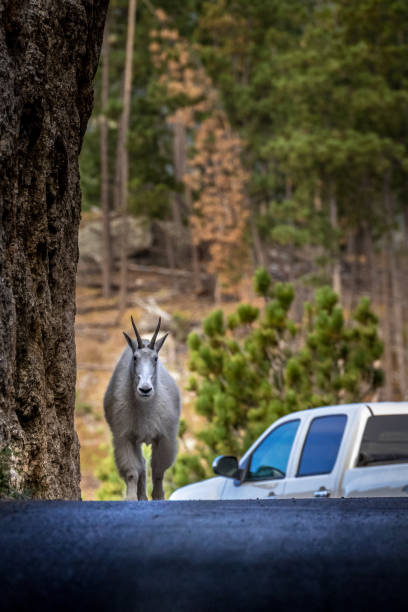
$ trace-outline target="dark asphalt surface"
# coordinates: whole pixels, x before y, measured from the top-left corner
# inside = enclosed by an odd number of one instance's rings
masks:
[[[283,500],[196,502],[0,502],[0,611],[87,610],[212,612],[217,610],[246,611],[270,610],[341,611],[380,609],[408,611],[408,498],[376,499],[319,500]]]

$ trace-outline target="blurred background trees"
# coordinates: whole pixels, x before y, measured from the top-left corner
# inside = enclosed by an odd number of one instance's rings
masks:
[[[283,411],[292,406],[284,388],[296,388],[300,403],[355,400],[368,387],[381,399],[402,399],[407,397],[407,285],[406,280],[408,216],[407,200],[408,87],[408,5],[400,0],[333,0],[261,0],[161,1],[139,0],[136,11],[128,130],[123,127],[126,42],[130,1],[112,0],[96,87],[96,106],[84,140],[81,158],[84,222],[103,209],[104,243],[99,272],[105,296],[112,294],[116,308],[119,288],[133,285],[119,275],[118,246],[124,247],[117,225],[122,216],[120,190],[127,195],[129,237],[135,234],[137,222],[150,233],[139,253],[125,260],[135,279],[133,286],[146,287],[140,276],[145,269],[169,275],[175,294],[186,295],[186,309],[193,303],[248,301],[251,307],[261,309],[252,322],[240,319],[255,313],[242,304],[230,320],[214,314],[206,321],[199,347],[190,346],[192,365],[200,370],[199,351],[226,351],[237,334],[237,359],[249,359],[245,345],[255,343],[262,356],[262,333],[281,334],[290,354],[281,365],[282,389],[270,381],[271,361],[265,358],[269,388],[258,389],[266,394],[257,409],[266,411],[258,423],[274,418],[277,397]],[[327,379],[323,343],[310,347],[321,323],[338,326],[339,345]],[[263,266],[270,283],[264,308],[248,287],[255,268]],[[215,406],[205,408],[205,375],[197,385],[197,408],[202,417],[219,420]],[[272,309],[281,309],[282,329],[265,322]],[[349,346],[350,369],[339,371],[344,343]],[[313,352],[319,366],[314,372],[298,355]],[[380,344],[378,333],[385,344],[380,364],[385,373],[385,383],[379,374]],[[122,183],[124,150],[129,164],[128,178]],[[214,336],[208,335],[210,321],[222,325]],[[207,440],[203,447],[213,454],[217,446]],[[218,390],[228,405],[234,395]],[[248,419],[251,438],[256,432]]]
[[[200,270],[212,275],[217,298],[235,284],[248,263],[248,248],[252,248],[255,262],[276,270],[276,280],[291,280],[305,287],[329,281],[349,309],[354,307],[360,295],[369,295],[381,316],[388,368],[402,373],[394,383],[405,393],[405,285],[400,260],[404,255],[407,219],[405,200],[407,188],[407,7],[399,1],[361,0],[355,3],[310,1],[235,1],[138,3],[132,65],[133,71],[128,129],[122,130],[128,1],[116,0],[111,5],[97,85],[97,103],[80,158],[85,210],[93,206],[119,214],[118,191],[125,150],[129,155],[128,201],[130,213],[169,222],[162,224],[166,263],[170,268],[194,266],[194,283],[200,293]],[[113,281],[107,279],[112,268],[108,233],[105,229],[104,284],[106,296]],[[191,248],[179,248],[187,240]],[[390,371],[388,393],[393,380]],[[105,228],[110,216],[105,214]]]

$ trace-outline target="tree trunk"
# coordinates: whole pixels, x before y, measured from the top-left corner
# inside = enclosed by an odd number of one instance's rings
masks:
[[[384,344],[384,363],[385,377],[384,395],[382,399],[386,401],[391,401],[393,396],[393,370],[392,347],[392,317],[391,290],[389,274],[389,255],[387,247],[384,240],[381,259],[382,267],[382,296],[383,314],[382,321]]]
[[[339,296],[341,298],[342,289],[341,284],[341,267],[340,263],[339,250],[336,244],[336,249],[332,269],[332,285],[333,289]],[[338,227],[338,219],[337,200],[336,196],[333,192],[330,196],[330,221],[332,229],[337,233]]]
[[[190,187],[186,185],[185,188],[185,197],[186,205],[188,213],[188,224],[191,247],[192,265],[194,288],[196,295],[200,295],[202,292],[201,274],[199,257],[198,248],[194,241],[193,233],[191,227],[191,216],[193,211],[193,207],[192,196]]]
[[[285,181],[285,199],[289,200],[292,198],[293,194],[293,185],[291,177],[290,177],[287,175],[286,174]]]
[[[175,180],[180,184],[183,182],[184,176],[186,170],[187,150],[186,128],[184,124],[179,122],[171,123],[173,134],[173,168]],[[183,198],[181,192],[173,192],[171,200],[172,217],[176,234],[172,237],[167,235],[167,241],[172,242],[171,249],[176,267],[180,263],[179,246],[183,230],[182,223]]]
[[[391,174],[386,174],[384,180],[384,207],[389,226],[390,228],[386,236],[386,248],[388,252],[388,257],[390,280],[390,290],[388,302],[389,311],[388,316],[391,327],[390,333],[391,337],[391,342],[389,352],[393,346],[395,353],[396,369],[397,378],[401,399],[405,399],[406,390],[405,381],[405,371],[406,367],[405,358],[405,350],[403,336],[403,327],[402,294],[396,256],[395,236],[392,227],[394,216],[393,196],[391,182]]]
[[[175,271],[176,265],[174,250],[174,245],[170,235],[169,231],[166,230],[164,233],[165,233],[165,243],[167,262],[169,268],[173,273],[174,269]]]
[[[252,207],[250,207],[249,214],[250,228],[254,253],[254,258],[257,266],[266,266],[266,260],[261,240],[258,229],[256,223],[254,212]]]
[[[403,303],[401,281],[401,277],[399,273],[394,241],[393,239],[390,246],[390,266],[392,293],[392,305],[393,319],[395,334],[395,349],[398,372],[398,380],[400,392],[400,399],[405,400],[406,396],[406,382],[405,378],[406,372],[406,365],[405,350],[403,334],[404,323],[403,316]]]
[[[115,213],[119,213],[121,209],[121,201],[122,179],[122,154],[123,150],[122,135],[123,131],[122,127],[123,117],[123,113],[122,113],[119,121],[116,145],[115,160],[114,178],[113,193],[113,209]]]
[[[186,134],[186,129],[184,124],[180,123],[172,123],[173,135],[173,160],[174,176],[177,182],[181,183],[183,180],[186,168],[187,149]],[[176,229],[181,235],[182,227],[182,197],[180,193],[175,193],[172,199],[172,214]]]
[[[134,41],[137,0],[129,0],[125,66],[124,81],[123,106],[123,110],[121,122],[121,150],[120,157],[122,168],[120,196],[121,200],[122,227],[121,246],[120,279],[120,287],[118,319],[121,319],[126,309],[127,301],[127,248],[128,224],[127,220],[128,208],[128,187],[129,159],[127,147],[127,137],[129,126],[131,95],[132,71],[133,51]]]
[[[68,3],[45,0],[3,0],[0,6],[0,303],[0,495],[7,497],[24,493],[35,498],[57,498],[76,499],[80,497],[79,447],[74,425],[75,381],[76,377],[74,330],[75,302],[75,279],[78,256],[77,236],[81,204],[78,157],[93,101],[93,79],[99,55],[108,0],[72,0]]]
[[[391,238],[391,231],[389,228],[383,239],[382,258],[382,274],[383,306],[384,312],[383,323],[384,349],[385,372],[386,378],[384,391],[385,395],[384,399],[389,402],[393,399],[394,379],[393,352],[393,294],[392,296],[393,288],[390,276],[390,250],[389,245]],[[389,172],[385,172],[383,183],[383,207],[386,221],[388,221],[388,225],[392,227],[392,206],[390,198],[390,188],[391,176]]]
[[[364,248],[366,255],[366,263],[365,267],[366,273],[366,277],[368,281],[368,293],[374,309],[378,314],[378,303],[379,301],[377,288],[378,284],[377,278],[378,274],[378,269],[376,261],[376,256],[372,234],[369,226],[367,222],[363,222],[364,244]]]
[[[110,32],[109,23],[109,14],[108,14],[106,23],[102,49],[102,76],[101,99],[102,111],[100,123],[100,146],[101,168],[101,202],[103,221],[103,242],[102,265],[102,291],[104,297],[110,297],[111,293],[112,275],[112,252],[110,222],[109,191],[108,145],[108,129],[107,108],[109,92],[109,59],[110,49],[109,36]]]
[[[347,305],[343,299],[343,305],[348,307],[350,314],[358,301],[359,277],[359,259],[357,234],[354,230],[349,230],[347,237],[347,255],[349,271],[349,297]]]

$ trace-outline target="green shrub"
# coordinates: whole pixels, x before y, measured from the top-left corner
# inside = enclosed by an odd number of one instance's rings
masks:
[[[303,322],[297,325],[291,318],[289,312],[294,296],[293,286],[285,283],[273,284],[265,269],[261,268],[256,272],[254,282],[257,293],[266,298],[262,312],[248,304],[241,304],[227,319],[227,328],[221,309],[211,313],[203,322],[203,332],[190,334],[188,341],[191,370],[195,373],[188,388],[196,394],[195,411],[205,418],[206,423],[197,436],[195,452],[181,454],[167,477],[172,489],[212,475],[211,464],[215,456],[224,453],[242,455],[251,443],[276,419],[290,412],[314,406],[346,403],[369,399],[371,393],[383,383],[384,373],[375,365],[383,351],[383,344],[377,334],[377,319],[371,310],[369,301],[363,298],[347,323],[337,297],[330,287],[317,289],[313,303],[305,303]]]

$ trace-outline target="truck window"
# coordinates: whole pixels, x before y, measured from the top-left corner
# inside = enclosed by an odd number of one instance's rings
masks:
[[[307,476],[330,473],[334,466],[342,439],[347,419],[346,415],[331,415],[329,416],[317,417],[311,422],[302,453],[297,476]]]
[[[357,467],[362,467],[376,464],[399,463],[408,463],[408,415],[379,415],[368,418],[362,440],[357,462]]]
[[[250,464],[246,478],[248,480],[261,480],[275,478],[282,478],[285,476],[288,462],[292,446],[300,421],[298,420],[293,420],[280,425],[267,436],[254,451],[251,457]]]

